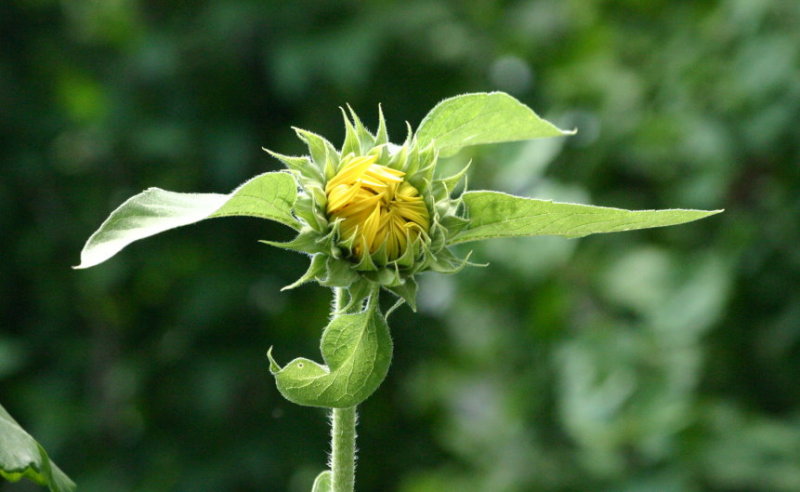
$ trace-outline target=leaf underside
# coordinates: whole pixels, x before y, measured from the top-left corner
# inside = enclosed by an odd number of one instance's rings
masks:
[[[478,240],[505,237],[552,235],[576,238],[598,233],[617,232],[674,225],[697,220],[721,212],[721,210],[710,211],[681,209],[649,210],[639,210],[635,211],[616,208],[564,203],[520,197],[492,191],[472,191],[463,194],[463,201],[469,217],[469,225],[451,239],[450,244],[455,244]]]
[[[466,94],[443,100],[430,111],[421,122],[416,134],[419,144],[424,147],[432,142],[442,158],[456,154],[463,147],[474,145],[507,142],[567,135],[575,133],[561,130],[552,124],[538,116],[534,111],[511,96],[501,92]]]
[[[40,485],[46,486],[53,492],[70,492],[75,490],[75,484],[51,461],[43,448],[26,432],[19,425],[0,404],[0,476],[10,481],[15,482],[23,478],[28,479]]]
[[[270,172],[254,177],[228,195],[218,194],[178,193],[155,188],[151,188],[129,199],[117,208],[88,240],[81,253],[81,264],[74,268],[89,268],[105,261],[133,242],[172,229],[215,217],[234,216],[248,216],[273,220],[298,230],[299,226],[291,212],[297,193],[295,180],[290,174],[282,172]]]

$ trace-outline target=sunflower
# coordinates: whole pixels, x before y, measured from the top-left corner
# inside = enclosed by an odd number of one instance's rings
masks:
[[[377,156],[346,156],[339,172],[325,186],[327,201],[327,213],[330,219],[341,221],[339,228],[341,236],[348,242],[352,243],[352,255],[359,261],[364,254],[375,254],[380,247],[385,248],[387,260],[396,260],[404,253],[408,245],[427,234],[430,223],[428,210],[418,190],[404,179],[406,173],[377,163]]]

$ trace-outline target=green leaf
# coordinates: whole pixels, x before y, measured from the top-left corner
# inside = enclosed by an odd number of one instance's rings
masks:
[[[431,143],[439,150],[439,155],[445,157],[453,155],[464,147],[473,145],[515,141],[574,134],[574,132],[564,131],[538,116],[535,112],[511,96],[501,92],[466,94],[443,100],[430,111],[421,122],[416,134],[419,144],[423,147]]]
[[[269,351],[270,370],[276,379],[278,389],[287,400],[300,405],[331,408],[341,408],[354,406],[367,399],[380,385],[388,372],[392,354],[392,343],[386,321],[377,306],[377,292],[373,292],[366,309],[360,313],[339,315],[333,318],[322,334],[321,351],[325,366],[305,358],[296,358],[282,368],[274,360]]]
[[[81,264],[74,268],[89,268],[105,261],[133,242],[165,231],[211,218],[229,216],[252,216],[276,221],[298,230],[300,226],[291,213],[296,199],[297,191],[295,180],[290,174],[283,172],[272,172],[257,176],[246,182],[228,195],[210,193],[204,194],[171,192],[156,188],[151,188],[129,199],[117,208],[89,238],[81,253]]]
[[[309,267],[301,277],[292,283],[281,288],[281,291],[290,290],[304,284],[315,280],[325,272],[326,266],[326,255],[317,254],[312,257]]]
[[[394,294],[405,302],[409,304],[410,308],[415,312],[417,311],[416,296],[418,287],[413,275],[404,280],[404,282],[398,285],[386,287],[385,288]]]
[[[323,253],[330,249],[325,242],[320,240],[319,235],[313,230],[308,229],[303,231],[290,241],[285,242],[281,242],[266,240],[260,240],[259,242],[272,246],[306,254],[313,255],[319,253]]]
[[[315,480],[312,487],[312,492],[332,492],[332,472],[329,470],[325,470],[318,475]]]
[[[51,461],[43,448],[26,432],[19,425],[0,404],[0,475],[8,480],[15,482],[23,478],[29,479],[40,485],[47,486],[52,492],[69,492],[75,490],[75,484]]]
[[[469,224],[449,241],[449,245],[471,241],[501,237],[556,235],[575,238],[597,233],[608,233],[674,225],[701,219],[721,212],[722,210],[711,211],[679,209],[633,211],[615,208],[555,202],[514,196],[498,192],[488,191],[472,191],[462,195],[469,219]]]

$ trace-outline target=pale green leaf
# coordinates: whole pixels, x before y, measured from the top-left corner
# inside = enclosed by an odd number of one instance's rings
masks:
[[[26,478],[40,485],[47,486],[52,492],[70,492],[75,490],[75,484],[51,461],[43,448],[26,432],[19,425],[0,404],[0,476],[13,482]]]
[[[451,156],[464,147],[473,145],[516,141],[573,134],[574,132],[564,131],[538,116],[535,112],[511,96],[502,92],[465,94],[446,99],[437,104],[422,120],[416,134],[418,141],[421,147],[433,142],[442,157]]]
[[[326,268],[326,255],[317,254],[312,257],[309,267],[301,277],[292,283],[282,288],[281,291],[290,290],[300,286],[308,282],[314,281],[316,279],[324,273]]]
[[[297,190],[295,180],[290,174],[282,172],[271,172],[254,177],[227,195],[211,193],[202,194],[192,193],[179,193],[152,188],[132,197],[114,210],[98,230],[91,235],[81,253],[81,264],[74,268],[87,268],[106,261],[132,242],[175,228],[198,222],[205,219],[227,216],[250,216],[272,220],[299,230],[298,222],[291,214],[296,198]]]
[[[387,374],[392,354],[392,343],[386,321],[377,306],[377,293],[373,292],[366,310],[353,314],[344,314],[334,317],[322,333],[321,348],[324,365],[305,358],[294,359],[282,368],[275,361],[269,352],[270,369],[276,379],[278,389],[287,400],[300,405],[331,408],[342,408],[357,405],[369,397],[379,386]]]
[[[470,223],[451,239],[449,244],[501,237],[553,235],[575,238],[592,234],[616,232],[675,225],[700,219],[721,212],[721,210],[712,211],[677,209],[631,211],[617,208],[555,202],[514,196],[494,191],[475,191],[462,194]]]
[[[332,472],[329,470],[325,470],[318,475],[315,480],[312,487],[312,492],[332,492]]]
[[[412,311],[416,312],[417,308],[416,303],[416,298],[418,287],[416,282],[413,276],[412,276],[405,279],[403,283],[393,286],[386,286],[385,288],[394,294],[408,304]],[[387,318],[389,313],[387,311]]]

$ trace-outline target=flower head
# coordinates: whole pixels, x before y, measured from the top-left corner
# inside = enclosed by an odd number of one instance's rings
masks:
[[[402,146],[389,143],[383,115],[379,112],[379,127],[375,135],[367,131],[352,109],[344,117],[346,131],[345,142],[338,150],[323,137],[301,129],[295,129],[299,137],[308,145],[310,155],[295,157],[269,152],[284,163],[296,176],[300,190],[294,213],[303,225],[297,238],[287,243],[269,243],[312,255],[312,263],[306,274],[288,288],[313,280],[327,286],[348,287],[351,292],[367,292],[369,285],[376,283],[395,293],[413,305],[416,287],[413,275],[424,270],[454,272],[466,266],[466,259],[459,259],[446,248],[447,238],[458,230],[463,220],[458,217],[460,200],[449,197],[463,173],[447,179],[437,179],[433,174],[438,152],[430,145],[420,147],[411,131]]]
[[[427,233],[430,224],[428,210],[418,190],[404,179],[405,172],[375,163],[377,156],[346,156],[340,171],[324,185],[327,198],[327,214],[331,220],[341,219],[340,234],[345,241],[352,242],[352,252],[355,259],[361,259],[364,254],[373,254],[385,247],[387,259],[392,260],[399,258],[409,245]]]

